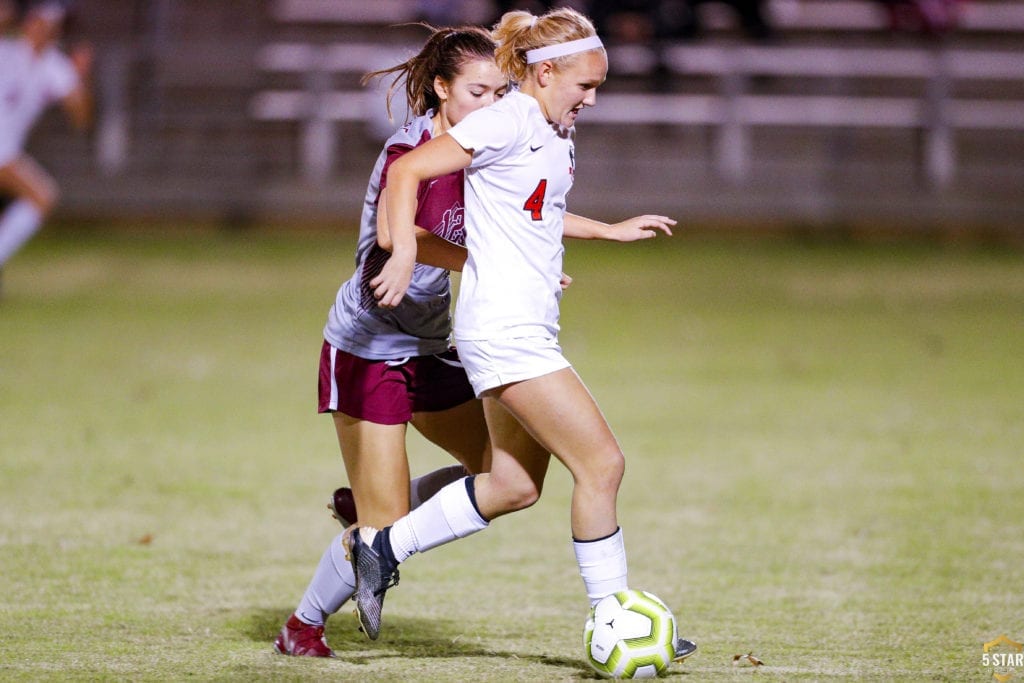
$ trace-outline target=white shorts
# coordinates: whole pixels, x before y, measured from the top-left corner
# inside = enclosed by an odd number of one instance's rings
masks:
[[[488,390],[516,382],[531,379],[572,366],[562,355],[557,339],[544,337],[521,338],[480,341],[456,340],[456,347],[473,389],[478,397]]]

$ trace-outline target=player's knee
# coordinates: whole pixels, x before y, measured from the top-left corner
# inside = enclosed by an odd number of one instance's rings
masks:
[[[59,192],[56,185],[47,184],[47,185],[40,187],[25,197],[30,201],[43,216],[48,215],[56,205],[59,198]]]
[[[609,464],[609,477],[617,488],[623,479],[625,471],[625,457],[619,450],[611,460]]]
[[[50,213],[57,204],[60,197],[60,193],[56,185],[51,185],[42,195],[42,202],[40,208],[44,215]]]
[[[541,487],[529,479],[525,479],[507,483],[502,489],[502,500],[503,506],[507,512],[512,512],[525,509],[531,506],[539,500],[541,493]]]
[[[509,511],[519,511],[530,507],[538,501],[541,493],[535,489],[519,491],[517,496],[509,500]]]
[[[617,450],[606,452],[601,458],[596,457],[589,460],[586,475],[593,487],[611,492],[617,491],[623,478],[625,470],[625,458],[621,451]]]

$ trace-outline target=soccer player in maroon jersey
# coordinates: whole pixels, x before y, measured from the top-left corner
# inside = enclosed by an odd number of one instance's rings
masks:
[[[402,82],[413,119],[389,138],[373,169],[364,202],[354,275],[340,287],[325,326],[319,377],[319,411],[332,414],[351,489],[336,490],[331,504],[342,523],[353,522],[356,509],[360,523],[386,526],[451,481],[489,467],[489,443],[482,408],[450,343],[450,270],[461,270],[466,258],[464,224],[463,172],[459,171],[422,183],[417,192],[416,222],[419,258],[405,302],[394,308],[379,307],[370,284],[390,257],[385,211],[388,171],[393,161],[450,128],[470,112],[495,102],[504,92],[507,82],[494,63],[494,43],[487,31],[474,27],[436,29],[418,54],[402,64],[366,76],[396,75],[388,92],[388,110],[397,85]],[[355,579],[339,535],[328,546],[300,603],[273,644],[279,653],[302,656],[334,656],[324,637],[324,622],[354,593]],[[435,471],[411,482],[404,438],[410,424],[429,440],[454,456],[461,464]]]

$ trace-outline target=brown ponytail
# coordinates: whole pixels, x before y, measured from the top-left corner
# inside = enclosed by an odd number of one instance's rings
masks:
[[[413,115],[419,116],[439,107],[440,101],[434,90],[434,80],[437,76],[449,83],[459,74],[465,62],[477,59],[493,59],[495,54],[495,42],[486,30],[473,26],[437,29],[425,24],[421,24],[433,32],[417,55],[402,63],[390,68],[367,73],[360,81],[363,86],[374,78],[395,74],[386,94],[386,106],[389,119],[391,119],[391,103],[399,83],[404,80],[407,103]]]

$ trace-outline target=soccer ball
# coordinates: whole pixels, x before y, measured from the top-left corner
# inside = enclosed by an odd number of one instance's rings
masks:
[[[675,617],[663,601],[649,592],[634,590],[623,590],[605,597],[591,609],[585,625],[583,637],[585,657],[593,669],[602,677],[623,679],[656,677],[668,667],[674,659],[677,628]]]

